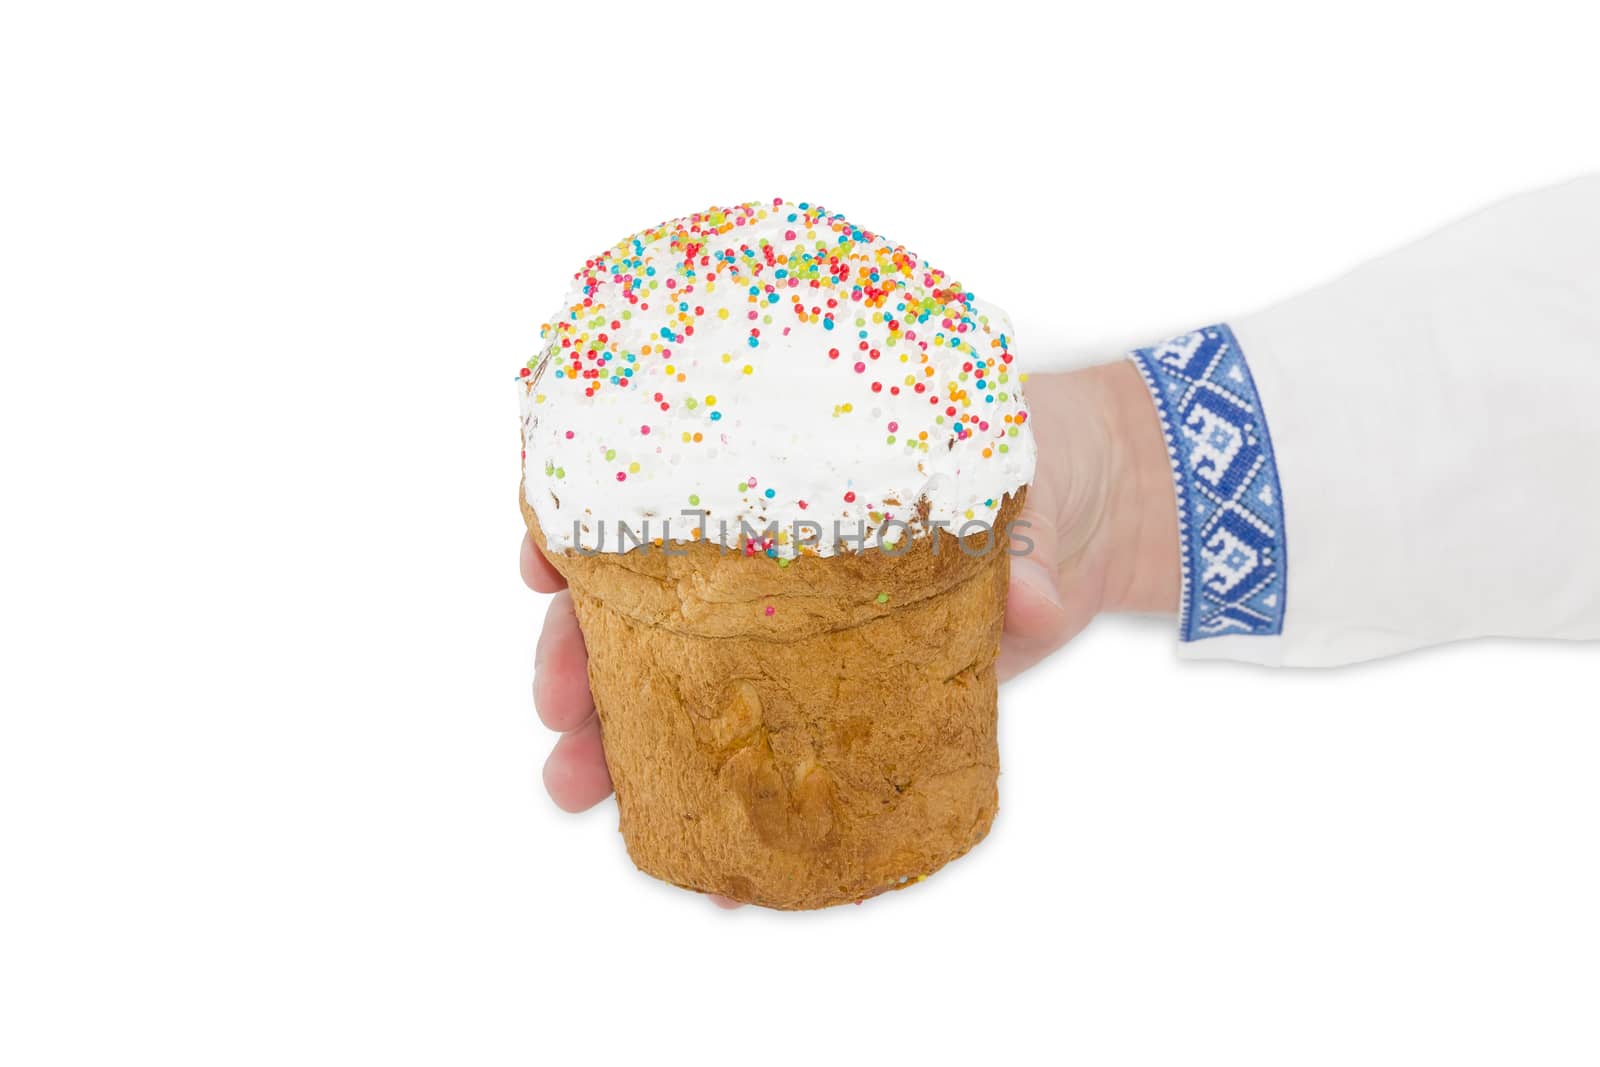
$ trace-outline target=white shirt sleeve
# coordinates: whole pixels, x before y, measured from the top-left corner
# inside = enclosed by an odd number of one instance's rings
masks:
[[[1600,640],[1600,174],[1505,201],[1353,271],[1336,282],[1271,308],[1131,353],[1152,391],[1173,459],[1184,569],[1180,655],[1281,665],[1336,665],[1481,635]]]

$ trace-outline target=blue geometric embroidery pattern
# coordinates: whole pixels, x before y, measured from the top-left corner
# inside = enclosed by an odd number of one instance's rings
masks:
[[[1188,642],[1229,634],[1272,635],[1281,633],[1285,611],[1287,559],[1280,485],[1268,428],[1256,388],[1234,334],[1226,324],[1218,324],[1130,353],[1153,397],[1172,462],[1178,508],[1182,585],[1179,627],[1180,640]]]

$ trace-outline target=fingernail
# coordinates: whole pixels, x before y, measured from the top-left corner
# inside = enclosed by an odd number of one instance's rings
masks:
[[[1039,562],[1029,557],[1019,556],[1011,560],[1011,581],[1026,587],[1057,608],[1063,607],[1055,574]]]

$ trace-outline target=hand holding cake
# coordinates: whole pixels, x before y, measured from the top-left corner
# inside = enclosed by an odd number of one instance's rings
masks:
[[[810,203],[760,202],[701,212],[647,229],[588,262],[522,373],[524,579],[555,597],[538,650],[535,700],[543,721],[563,733],[544,770],[549,792],[564,808],[585,808],[616,789],[624,841],[639,868],[676,884],[740,901],[799,909],[851,901],[917,882],[982,839],[996,812],[995,684],[1059,647],[1101,610],[1176,613],[1180,657],[1328,667],[1481,635],[1600,640],[1600,555],[1574,547],[1600,543],[1600,422],[1600,177],[1589,176],[1504,201],[1276,306],[1136,349],[1118,362],[1026,381],[1008,316],[905,247]]]
[[[1131,546],[1174,560],[1171,481],[1155,417],[1131,364],[1034,381],[1025,402],[1008,318],[908,250],[817,206],[776,201],[708,210],[643,231],[588,262],[522,375],[524,575],[535,588],[572,587],[555,602],[540,649],[537,700],[545,722],[566,733],[546,772],[553,795],[570,807],[595,802],[614,782],[628,851],[643,870],[687,887],[775,907],[812,907],[858,899],[921,879],[984,836],[996,809],[995,681],[1048,652],[1109,604],[1161,608],[1177,582],[1146,578],[1124,558]],[[1033,490],[1037,436],[1051,450]]]

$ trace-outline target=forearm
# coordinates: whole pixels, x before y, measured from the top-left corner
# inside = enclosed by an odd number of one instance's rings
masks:
[[[1057,507],[1062,588],[1095,611],[1178,611],[1184,654],[1299,666],[1350,662],[1448,640],[1493,634],[1592,639],[1600,633],[1600,423],[1600,178],[1508,201],[1274,308],[1138,350],[1130,362],[1034,379],[1028,395],[1053,415],[1036,421],[1040,446],[1069,454],[1047,495]]]

